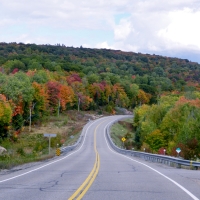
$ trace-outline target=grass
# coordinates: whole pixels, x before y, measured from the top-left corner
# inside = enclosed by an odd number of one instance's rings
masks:
[[[47,159],[55,156],[56,148],[60,147],[64,144],[65,146],[74,144],[78,139],[80,135],[81,131],[83,125],[78,121],[79,124],[71,119],[66,115],[61,115],[59,116],[52,116],[49,118],[49,122],[45,121],[42,127],[44,128],[38,127],[38,130],[35,126],[31,132],[28,131],[28,127],[15,139],[8,138],[0,142],[0,146],[3,146],[7,150],[6,154],[0,155],[0,169],[9,169],[15,166],[31,162],[39,161]],[[49,155],[49,139],[42,134],[46,133],[45,128],[48,130],[52,130],[52,132],[57,134],[57,136],[51,139],[51,151]],[[57,130],[62,130],[59,132],[54,132]]]
[[[47,139],[43,137],[43,134],[23,134],[19,136],[19,137],[16,141],[12,141],[8,139],[4,140],[1,144],[1,146],[3,146],[7,149],[7,153],[0,156],[0,169],[8,169],[18,165],[26,163],[40,160],[45,159],[49,157],[48,150],[48,143]],[[53,155],[54,154],[50,155],[53,156]]]
[[[127,120],[120,121],[114,124],[111,128],[111,137],[114,143],[119,147],[128,149],[132,149],[133,145],[132,145],[134,137],[135,136],[131,128],[130,128],[132,124],[132,119],[125,119]],[[123,143],[121,139],[123,138],[124,136],[126,139],[127,140]]]
[[[77,140],[79,139],[81,132],[78,132],[78,133],[71,135],[72,136],[68,138],[64,144],[66,146],[70,146],[76,143]]]
[[[114,143],[119,147],[120,147],[124,144],[123,143],[121,140],[122,136],[123,138],[124,136],[125,135],[127,131],[123,126],[118,123],[114,124],[111,128],[111,138],[112,138]]]

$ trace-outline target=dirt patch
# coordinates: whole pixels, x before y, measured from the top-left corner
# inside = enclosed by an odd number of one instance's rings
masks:
[[[47,121],[49,122],[41,123],[39,124],[41,125],[32,125],[31,130],[31,132],[29,132],[29,127],[26,127],[23,132],[25,133],[38,134],[50,133],[55,134],[68,135],[68,136],[76,133],[81,130],[86,123],[90,120],[94,120],[99,118],[103,116],[104,115],[98,115],[94,113],[83,112],[73,111],[68,111],[58,117],[57,116],[49,117],[51,118]]]

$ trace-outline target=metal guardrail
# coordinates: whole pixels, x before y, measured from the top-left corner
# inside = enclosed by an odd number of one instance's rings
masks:
[[[70,146],[67,146],[59,148],[61,153],[64,154],[62,153],[67,153],[74,150],[78,147],[79,147],[83,140],[84,136],[84,129],[83,129],[79,138],[77,142],[74,144]],[[128,118],[133,115],[128,115],[125,117],[123,118]],[[87,122],[92,122],[90,120]]]
[[[81,144],[83,139],[83,135],[81,134],[77,142],[74,144],[70,146],[62,147],[60,149],[61,153],[67,153],[74,150],[79,146],[81,145],[79,144]]]
[[[107,127],[106,132],[106,136],[111,147],[116,151],[122,154],[131,156],[138,157],[142,158],[142,159],[154,162],[157,162],[173,166],[175,165],[177,168],[181,168],[181,166],[187,166],[196,169],[200,168],[200,162],[199,162],[177,158],[164,155],[162,155],[147,153],[138,151],[128,150],[122,149],[116,146],[113,142],[110,135],[110,128],[113,124],[117,122],[119,120],[117,120],[115,121]],[[83,132],[84,132],[83,130],[77,142],[73,145],[60,148],[62,154],[63,153],[67,153],[74,150],[81,145],[82,142],[84,137]]]
[[[188,166],[192,168],[192,167],[197,170],[200,166],[200,162],[193,161],[187,160],[182,159],[168,156],[164,155],[153,154],[149,153],[141,152],[137,151],[129,150],[122,149],[116,146],[113,142],[110,135],[110,127],[113,125],[111,124],[107,127],[106,131],[106,135],[109,143],[112,148],[116,151],[122,154],[132,156],[143,158],[145,160],[151,161],[153,162],[157,162],[165,164],[172,166],[174,166],[174,164],[177,168],[181,168],[181,166]]]

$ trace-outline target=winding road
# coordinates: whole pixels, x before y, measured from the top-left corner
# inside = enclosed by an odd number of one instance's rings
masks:
[[[117,153],[111,149],[107,141],[105,134],[106,127],[111,123],[117,120],[124,118],[126,116],[110,116],[91,121],[83,128],[83,141],[77,149],[66,154],[64,153],[60,156],[47,161],[32,164],[25,167],[17,168],[20,170],[11,170],[4,173],[0,173],[0,200],[60,200],[75,199],[96,200],[157,200],[167,200],[171,199],[176,200],[183,200],[200,199],[200,171],[173,168],[159,163],[154,163],[142,160],[138,158],[125,156]],[[81,187],[81,193],[77,190]]]

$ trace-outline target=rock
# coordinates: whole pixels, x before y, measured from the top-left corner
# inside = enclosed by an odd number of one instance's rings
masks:
[[[132,112],[127,110],[127,109],[119,107],[115,107],[116,113],[119,114],[128,115],[132,115],[133,113]]]
[[[8,151],[3,147],[0,146],[0,155],[1,155],[6,152]]]

